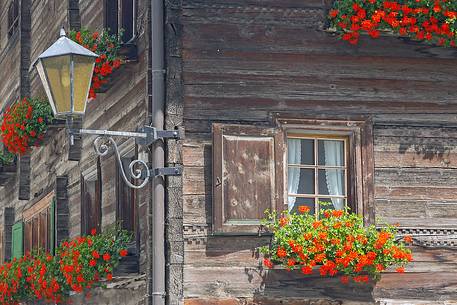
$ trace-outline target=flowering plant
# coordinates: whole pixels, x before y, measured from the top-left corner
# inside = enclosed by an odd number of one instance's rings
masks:
[[[2,141],[10,153],[17,154],[24,154],[32,146],[38,146],[43,138],[49,123],[53,117],[51,108],[47,100],[36,98],[24,98],[12,106],[7,108],[3,115],[1,130]]]
[[[0,266],[0,305],[16,305],[21,302],[41,300],[59,304],[65,302],[71,291],[79,293],[94,287],[102,286],[102,277],[111,280],[113,269],[119,262],[120,257],[127,255],[126,245],[130,238],[130,233],[112,229],[97,236],[94,229],[91,236],[79,237],[69,241],[64,241],[56,251],[55,257],[41,250],[29,253],[18,259],[14,258],[12,261]]]
[[[271,244],[260,248],[261,253],[265,254],[264,265],[270,269],[276,264],[281,265],[289,270],[300,269],[305,274],[313,274],[313,266],[320,265],[319,271],[322,276],[331,276],[342,275],[341,279],[342,283],[348,283],[351,277],[357,282],[368,282],[370,277],[376,279],[383,270],[392,265],[399,265],[396,272],[404,272],[404,266],[412,260],[411,251],[405,247],[404,243],[395,239],[396,229],[392,226],[386,226],[380,232],[373,225],[365,227],[361,216],[350,213],[346,210],[338,210],[320,209],[320,220],[316,220],[316,216],[310,215],[308,206],[299,206],[299,213],[284,212],[278,216],[276,212],[266,212],[267,217],[263,222],[273,233]],[[411,237],[407,236],[406,241],[411,243]]]
[[[0,151],[0,167],[3,166],[9,165],[13,163],[14,161],[15,155],[7,150],[3,151]]]
[[[342,39],[353,44],[357,44],[361,32],[366,32],[373,38],[378,38],[382,30],[392,31],[396,34],[414,39],[444,46],[456,47],[457,34],[457,1],[441,0],[399,0],[395,1],[377,0],[336,0],[332,9],[329,13],[329,18],[332,26],[341,35]]]
[[[107,77],[115,70],[119,68],[122,63],[122,58],[118,55],[121,43],[121,36],[111,35],[106,31],[98,32],[92,32],[87,29],[81,29],[81,31],[70,31],[69,38],[88,49],[99,55],[99,56],[96,60],[91,86],[89,93],[89,98],[96,98],[96,90],[108,81]]]

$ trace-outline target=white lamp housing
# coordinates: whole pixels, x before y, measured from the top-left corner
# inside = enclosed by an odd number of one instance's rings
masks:
[[[66,37],[64,29],[61,29],[60,38],[38,57],[36,66],[54,114],[56,117],[82,115],[85,113],[86,106],[96,59],[98,55]]]

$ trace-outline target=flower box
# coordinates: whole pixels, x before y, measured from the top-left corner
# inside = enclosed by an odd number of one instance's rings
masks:
[[[273,269],[278,265],[291,271],[299,270],[305,275],[314,275],[317,267],[319,275],[334,277],[339,276],[342,283],[347,284],[353,282],[368,283],[379,278],[381,272],[392,266],[398,266],[396,272],[403,273],[405,265],[412,260],[411,250],[407,248],[403,242],[396,240],[397,229],[393,226],[384,226],[379,232],[374,225],[364,226],[362,216],[350,213],[348,209],[342,210],[325,209],[326,203],[321,203],[322,205],[317,216],[311,215],[309,206],[299,206],[297,212],[284,211],[279,215],[275,212],[266,211],[267,218],[261,222],[273,232],[270,245],[260,247],[260,252],[265,255],[263,262],[266,268]],[[407,244],[412,242],[411,236],[405,236],[404,240]]]
[[[341,283],[339,277],[320,277],[317,269],[314,274],[308,275],[304,275],[298,270],[289,271],[283,268],[275,267],[266,271],[263,277],[264,288],[263,293],[266,297],[267,295],[295,298],[315,300],[342,300],[352,302],[357,302],[357,304],[374,304],[373,292],[377,282],[373,281],[364,284],[352,282],[345,284]],[[287,291],[283,290],[287,284]]]
[[[357,44],[361,34],[365,33],[373,38],[379,38],[383,33],[395,34],[396,36],[424,42],[433,45],[452,47],[457,47],[457,3],[453,1],[402,0],[393,1],[383,0],[369,0],[365,1],[347,0],[335,0],[332,7],[329,11],[328,15],[330,26],[329,28],[339,34],[342,39],[352,44]]]

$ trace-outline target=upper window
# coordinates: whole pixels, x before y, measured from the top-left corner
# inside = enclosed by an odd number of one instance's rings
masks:
[[[19,0],[12,0],[8,8],[8,37],[11,37],[15,33],[18,28],[19,24]]]
[[[298,207],[303,205],[309,207],[312,213],[318,215],[319,202],[327,202],[326,208],[331,208],[339,210],[344,209],[347,202],[347,184],[348,178],[347,158],[348,154],[347,147],[347,138],[327,136],[311,136],[296,134],[288,134],[287,141],[287,176],[288,198],[288,207],[289,211],[296,211]]]
[[[122,40],[125,43],[131,42],[135,37],[135,26],[136,28],[135,19],[135,0],[105,0],[105,27],[108,28],[109,32],[116,35],[123,31]]]

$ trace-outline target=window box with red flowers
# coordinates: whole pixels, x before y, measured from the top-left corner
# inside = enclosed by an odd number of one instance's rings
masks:
[[[320,210],[319,220],[313,215],[309,215],[309,207],[301,206],[298,214],[285,212],[278,216],[276,212],[271,213],[267,212],[267,218],[263,224],[273,232],[271,244],[260,248],[261,253],[265,255],[264,264],[268,269],[278,265],[289,270],[299,270],[305,275],[311,275],[317,271],[321,276],[340,277],[341,282],[346,284],[350,281],[366,283],[379,278],[381,272],[392,266],[396,266],[396,272],[404,272],[404,266],[412,260],[411,252],[402,241],[396,241],[396,229],[392,226],[386,226],[379,231],[373,226],[364,226],[362,216],[350,213],[346,210],[329,210],[324,208]],[[411,242],[408,236],[405,241]]]
[[[107,230],[106,232],[96,235],[95,230],[91,236],[78,237],[72,240],[63,242],[56,250],[56,256],[40,251],[29,253],[22,257],[14,259],[0,266],[0,305],[20,304],[20,302],[37,301],[60,304],[68,303],[68,296],[77,293],[84,293],[89,296],[89,289],[97,287],[104,287],[107,281],[111,281],[113,269],[118,263],[121,257],[127,254],[125,248],[131,237],[128,232],[117,230]]]
[[[391,33],[402,37],[406,37],[431,44],[449,47],[456,47],[457,39],[457,1],[435,0],[437,1],[421,0],[400,0],[396,1],[376,0],[335,0],[333,7],[329,13],[330,26],[338,33],[342,39],[352,44],[357,44],[361,33],[365,33],[374,38],[380,37],[382,33]]]
[[[2,118],[1,133],[2,141],[5,147],[10,153],[22,155],[26,153],[34,146],[39,146],[42,142],[49,125],[53,119],[52,110],[47,100],[38,98],[24,98],[5,110]]]
[[[82,29],[81,31],[71,31],[69,35],[70,39],[71,39],[99,55],[99,56],[96,60],[92,82],[88,98],[95,99],[97,94],[105,92],[112,87],[112,80],[121,72],[123,64],[129,61],[135,61],[137,58],[137,54],[136,45],[127,45],[121,43],[121,36],[111,35],[105,30],[98,32],[92,32],[86,29]]]

